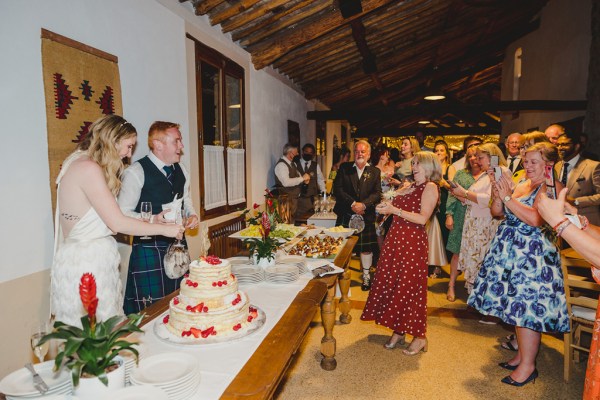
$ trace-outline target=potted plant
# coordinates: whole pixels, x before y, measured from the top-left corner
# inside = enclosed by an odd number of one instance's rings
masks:
[[[262,238],[252,238],[244,239],[243,241],[248,247],[250,253],[250,257],[255,260],[255,264],[263,266],[265,265],[271,265],[275,259],[275,253],[279,244],[278,240],[271,237],[269,235],[271,229],[271,225],[268,214],[264,211],[261,218],[261,224],[259,230]]]
[[[71,370],[72,381],[78,395],[77,388],[81,382],[80,378],[97,378],[94,391],[109,386],[109,378],[107,374],[118,367],[119,353],[123,351],[128,351],[134,354],[137,361],[138,351],[133,347],[137,345],[122,338],[134,332],[142,332],[139,326],[144,315],[136,314],[130,314],[124,323],[121,316],[114,316],[105,321],[96,321],[96,311],[98,304],[98,299],[96,295],[96,282],[93,274],[85,273],[81,278],[79,286],[80,299],[87,313],[81,319],[81,327],[72,326],[59,321],[54,322],[54,331],[44,336],[39,343],[44,344],[47,340],[55,339],[63,341],[59,346],[59,350],[56,357],[54,369],[58,371],[63,365]],[[117,382],[115,387],[124,386],[124,371],[123,373],[123,382]]]

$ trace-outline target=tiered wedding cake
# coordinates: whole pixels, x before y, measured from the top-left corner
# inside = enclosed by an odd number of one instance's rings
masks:
[[[168,313],[163,321],[170,332],[181,337],[189,337],[201,339],[215,336],[222,337],[235,334],[251,325],[252,320],[256,318],[258,314],[256,309],[250,307],[247,295],[238,289],[238,283],[235,277],[231,272],[231,264],[227,261],[214,256],[208,256],[191,262],[189,274],[185,275],[181,283],[180,295],[171,300]]]

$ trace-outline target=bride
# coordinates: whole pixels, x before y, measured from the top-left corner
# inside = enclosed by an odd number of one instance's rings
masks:
[[[97,314],[98,320],[105,320],[114,315],[122,315],[122,288],[118,271],[120,259],[116,242],[112,235],[117,232],[133,235],[161,235],[180,238],[184,230],[182,226],[173,224],[159,224],[160,218],[154,218],[157,223],[148,223],[123,215],[115,199],[121,186],[120,176],[124,168],[122,158],[131,157],[137,134],[135,128],[121,116],[107,114],[90,125],[88,140],[81,143],[76,151],[67,157],[57,178],[57,199],[55,219],[55,241],[54,258],[51,273],[51,310],[56,320],[72,325],[80,326],[80,319],[85,313],[79,297],[78,283],[83,273],[90,272],[94,274],[97,283],[99,300]]]

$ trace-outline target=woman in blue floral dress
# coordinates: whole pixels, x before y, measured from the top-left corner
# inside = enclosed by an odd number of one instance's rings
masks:
[[[542,332],[564,332],[570,330],[559,253],[549,230],[535,207],[537,194],[546,192],[545,171],[559,159],[556,147],[549,143],[538,143],[526,150],[524,163],[527,179],[518,185],[513,192],[510,174],[505,173],[498,182],[493,182],[491,214],[506,217],[499,227],[475,281],[473,290],[467,303],[483,314],[497,317],[516,328],[518,351],[513,359],[498,365],[513,372],[501,381],[514,386],[521,386],[535,379],[538,374],[535,363]],[[557,181],[558,191],[562,188]]]

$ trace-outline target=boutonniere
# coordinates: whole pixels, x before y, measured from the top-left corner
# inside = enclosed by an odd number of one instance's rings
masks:
[[[365,178],[365,180],[370,178],[371,174],[369,172],[365,172],[361,175]]]

